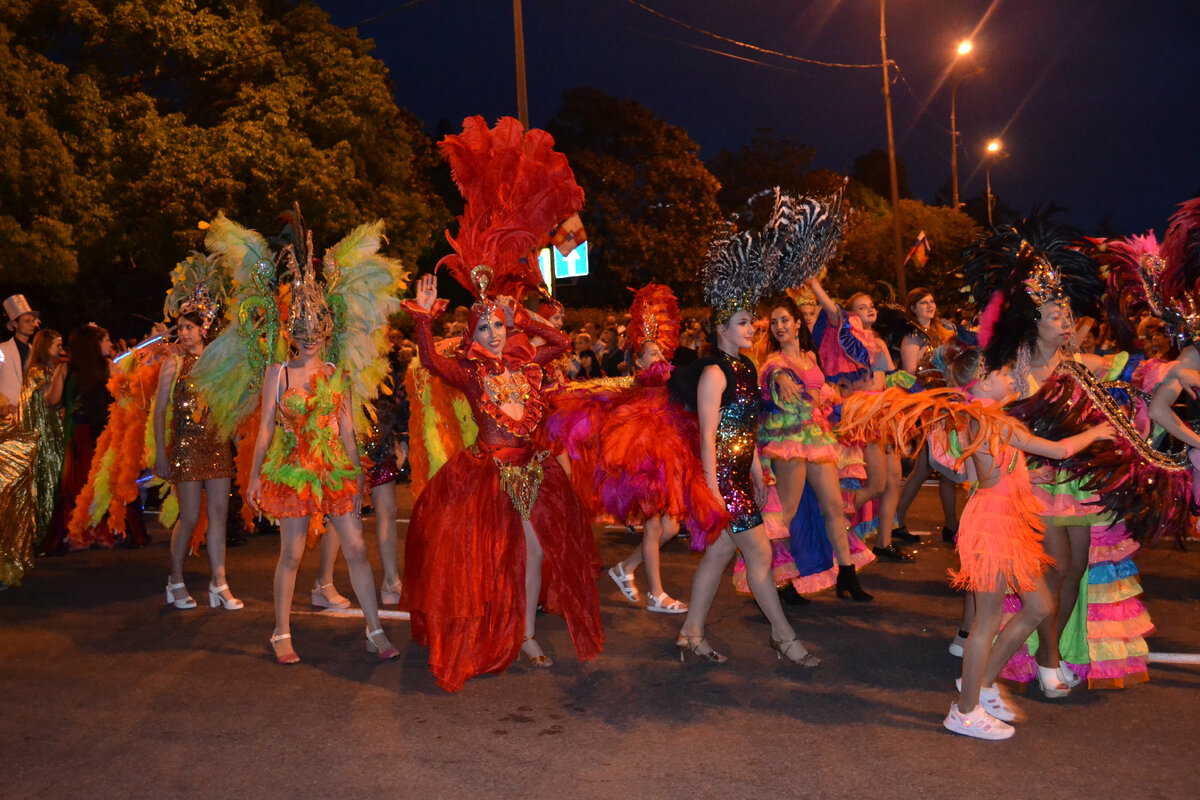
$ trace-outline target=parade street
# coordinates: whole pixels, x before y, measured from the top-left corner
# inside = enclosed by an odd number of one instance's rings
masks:
[[[247,607],[234,613],[206,607],[207,561],[189,558],[186,578],[201,607],[183,612],[163,604],[168,561],[165,532],[154,524],[152,545],[140,550],[90,551],[39,560],[21,587],[0,594],[0,666],[7,705],[0,727],[7,772],[1,794],[11,800],[26,798],[637,798],[1190,797],[1200,788],[1193,753],[1200,736],[1200,664],[1151,663],[1149,683],[1113,692],[1077,688],[1067,700],[1047,701],[1036,688],[1012,694],[1021,716],[1012,741],[986,742],[953,735],[942,728],[961,663],[946,652],[959,620],[962,599],[946,586],[954,550],[929,535],[912,564],[874,563],[862,571],[862,585],[876,600],[859,604],[822,592],[808,606],[785,607],[797,631],[824,663],[807,671],[776,660],[763,616],[725,580],[709,619],[709,641],[730,657],[727,665],[681,664],[673,642],[682,617],[649,613],[626,602],[606,575],[598,579],[607,644],[600,658],[577,663],[561,618],[541,617],[537,635],[556,665],[541,672],[519,662],[504,674],[475,678],[455,695],[439,690],[427,666],[428,651],[412,642],[405,620],[383,620],[402,657],[385,663],[366,653],[362,617],[309,613],[308,594],[318,561],[310,551],[299,575],[292,629],[301,665],[279,667],[266,647],[272,628],[271,583],[279,539],[263,535],[228,553],[229,583]],[[1147,607],[1159,631],[1149,640],[1152,653],[1200,654],[1200,603],[1195,599],[1200,555],[1164,544],[1138,558]],[[697,558],[680,539],[663,547],[664,581],[667,591],[684,599]],[[604,563],[612,564],[638,541],[624,529],[596,527]],[[936,491],[925,488],[909,527],[935,531]],[[344,561],[338,561],[337,587],[352,596]],[[399,517],[408,520],[412,497],[401,487]]]

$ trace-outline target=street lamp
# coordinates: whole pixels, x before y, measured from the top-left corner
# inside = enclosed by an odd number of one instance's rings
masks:
[[[993,139],[987,143],[984,156],[985,167],[986,185],[987,219],[989,227],[993,227],[993,212],[995,200],[992,190],[990,180],[990,167],[994,159],[1002,157],[1002,151],[1003,147],[1002,142],[998,139]]]
[[[952,143],[951,163],[952,175],[952,207],[959,210],[960,206],[957,153],[959,136],[956,124],[956,96],[958,85],[967,78],[979,73],[983,68],[979,67],[968,73],[964,73],[957,69],[960,57],[969,54],[973,48],[973,41],[964,39],[957,47],[955,60],[952,66],[953,70],[958,73],[952,82],[950,119]]]

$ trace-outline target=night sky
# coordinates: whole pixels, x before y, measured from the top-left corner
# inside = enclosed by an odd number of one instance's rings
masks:
[[[887,3],[888,51],[905,78],[892,88],[899,157],[907,165],[911,191],[927,203],[950,178],[949,72],[958,40],[973,35],[975,50],[959,67],[985,69],[961,82],[958,93],[960,191],[964,198],[984,191],[981,155],[986,140],[999,135],[1008,154],[992,168],[993,188],[1000,200],[1023,212],[1052,201],[1068,208],[1067,220],[1094,234],[1107,216],[1117,232],[1161,231],[1176,204],[1200,193],[1200,6],[1196,0],[891,0]],[[816,149],[816,165],[848,173],[856,156],[886,145],[880,69],[841,69],[798,63],[740,48],[662,20],[626,0],[525,0],[523,6],[531,125],[542,125],[557,112],[563,90],[585,85],[638,101],[700,143],[703,159],[749,142],[758,127],[791,136]],[[441,118],[457,126],[466,115],[481,114],[490,120],[516,111],[511,1],[507,0],[322,0],[333,21],[375,41],[375,55],[389,66],[399,104],[415,112],[432,134]],[[646,0],[643,5],[722,36],[807,58],[844,63],[879,63],[879,4],[872,0]]]

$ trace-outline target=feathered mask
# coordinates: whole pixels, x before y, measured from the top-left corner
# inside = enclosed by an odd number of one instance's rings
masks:
[[[636,292],[630,311],[631,320],[627,330],[629,350],[636,355],[640,355],[643,347],[648,341],[657,344],[666,360],[670,360],[679,344],[680,332],[680,316],[677,299],[666,285],[651,283]]]
[[[554,150],[552,135],[540,129],[524,130],[518,120],[505,116],[490,130],[481,115],[465,118],[462,134],[446,136],[437,146],[451,166],[451,174],[466,202],[456,237],[446,234],[454,252],[440,260],[437,267],[445,266],[456,280],[475,296],[480,307],[472,312],[476,319],[491,311],[487,304],[487,296],[507,295],[519,298],[529,291],[539,291],[542,281],[535,254],[550,241],[557,227],[581,209],[584,198],[564,155]],[[481,285],[474,270],[484,264],[491,273],[487,282]],[[573,241],[583,240],[582,228],[572,231]]]
[[[201,321],[201,334],[206,336],[228,294],[228,276],[216,256],[194,252],[176,266],[171,275],[172,284],[164,303],[164,315],[168,318],[190,313],[198,315]]]
[[[1041,306],[1049,302],[1069,306],[1076,316],[1095,316],[1104,287],[1097,262],[1088,254],[1089,244],[1078,231],[1052,219],[1055,208],[1036,214],[1014,226],[994,229],[967,247],[960,255],[964,275],[971,290],[972,299],[981,310],[980,342],[988,370],[996,369],[1015,361],[1019,350],[1031,351],[1036,342]]]
[[[752,311],[763,295],[781,293],[806,282],[818,275],[835,253],[841,238],[844,219],[841,193],[829,198],[793,197],[776,188],[756,194],[747,201],[747,210],[725,223],[711,242],[703,273],[705,300],[713,309],[715,323],[724,324],[741,310]],[[755,207],[767,200],[772,202],[764,224],[759,228],[755,223]]]

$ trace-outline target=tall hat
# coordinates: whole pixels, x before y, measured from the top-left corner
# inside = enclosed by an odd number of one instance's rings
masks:
[[[844,219],[841,193],[828,197],[794,197],[776,188],[757,193],[747,201],[746,210],[725,222],[711,242],[703,272],[705,301],[713,308],[714,323],[723,324],[739,311],[752,311],[764,295],[780,293],[804,283],[818,275],[835,253],[841,238]],[[755,216],[761,217],[760,205],[771,202],[763,224],[757,224]]]
[[[636,292],[630,311],[631,320],[627,330],[629,351],[637,356],[648,341],[658,345],[665,359],[669,361],[679,344],[680,332],[680,315],[677,300],[669,288],[661,284],[650,283]]]
[[[194,252],[177,264],[171,275],[172,284],[164,302],[164,315],[168,318],[194,312],[201,318],[201,335],[207,335],[209,329],[227,298],[228,290],[228,275],[221,262],[215,255]]]
[[[3,307],[8,317],[8,321],[7,325],[10,330],[14,329],[16,321],[22,316],[26,314],[32,314],[36,317],[40,317],[40,313],[32,309],[23,294],[16,294],[6,298],[3,302]]]
[[[494,309],[489,298],[498,295],[521,296],[530,292],[540,292],[543,285],[537,262],[537,251],[549,242],[557,227],[581,209],[584,198],[564,155],[554,150],[553,136],[540,129],[525,130],[515,118],[503,117],[490,129],[482,116],[466,117],[461,134],[446,136],[437,146],[451,166],[451,175],[466,201],[456,237],[446,234],[454,252],[440,260],[437,267],[445,266],[456,280],[477,298],[471,312],[471,326]],[[574,239],[581,240],[582,232],[575,232]]]
[[[1089,254],[1092,245],[1076,230],[1053,219],[1058,210],[1052,207],[1043,213],[1037,212],[1013,226],[993,228],[962,251],[960,258],[973,301],[982,310],[979,336],[987,368],[994,369],[1015,362],[1019,354],[1026,359],[1036,344],[1040,307],[1047,302],[1068,305],[1076,316],[1095,316],[1104,287],[1098,264]]]

